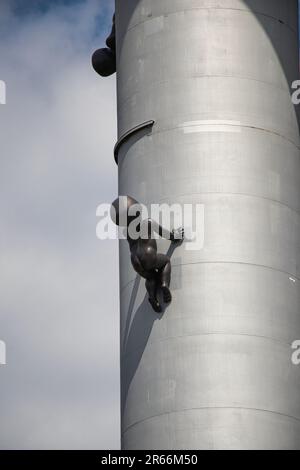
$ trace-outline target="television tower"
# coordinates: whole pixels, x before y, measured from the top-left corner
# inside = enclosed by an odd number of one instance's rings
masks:
[[[291,83],[298,78],[298,1],[291,0],[116,0],[118,123],[119,140],[114,151],[118,166],[120,195],[130,195],[147,205],[154,203],[204,204],[204,247],[192,252],[184,242],[172,255],[172,302],[163,315],[155,314],[145,296],[144,284],[133,270],[126,241],[120,241],[121,366],[122,424],[122,449],[300,449],[300,368],[291,363],[292,342],[300,338],[300,166],[298,121],[291,97]],[[169,243],[160,240],[160,251],[167,252]]]

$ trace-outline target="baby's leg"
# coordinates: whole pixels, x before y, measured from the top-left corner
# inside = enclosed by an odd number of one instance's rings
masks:
[[[160,313],[162,310],[161,306],[157,298],[157,279],[155,278],[150,278],[148,279],[147,279],[145,284],[149,297],[149,301],[153,308],[155,312]]]
[[[170,284],[171,274],[171,263],[169,257],[163,254],[158,254],[157,257],[157,268],[159,272],[159,277],[163,294],[163,298],[166,303],[167,303],[171,302],[172,298],[172,296],[169,288]]]

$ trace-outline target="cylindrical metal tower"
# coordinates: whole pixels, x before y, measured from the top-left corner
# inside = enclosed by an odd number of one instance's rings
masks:
[[[205,239],[202,251],[188,251],[185,243],[172,254],[172,303],[161,318],[153,312],[147,300],[144,285],[132,269],[127,241],[120,241],[122,433],[123,449],[269,449],[300,448],[300,368],[291,363],[291,342],[300,338],[300,232],[299,228],[300,178],[299,134],[295,110],[290,97],[290,83],[298,78],[298,0],[116,0],[119,144],[116,149],[119,172],[119,194],[132,196],[143,203],[204,203],[205,219]],[[160,241],[160,251],[167,252],[168,242]]]

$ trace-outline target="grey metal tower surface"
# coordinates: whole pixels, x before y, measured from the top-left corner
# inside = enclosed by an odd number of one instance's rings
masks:
[[[155,315],[148,302],[144,287],[131,266],[127,242],[120,241],[121,346],[122,442],[123,449],[300,449],[300,368],[291,363],[291,342],[300,338],[300,295],[299,282],[300,242],[299,217],[300,183],[299,131],[295,110],[290,97],[290,83],[298,78],[298,0],[116,0],[119,143],[116,148],[119,176],[119,194],[132,196],[142,203],[204,203],[205,217],[205,239],[202,251],[188,251],[185,243],[172,254],[172,283],[173,301],[163,316]],[[170,244],[160,240],[159,251],[166,252]]]

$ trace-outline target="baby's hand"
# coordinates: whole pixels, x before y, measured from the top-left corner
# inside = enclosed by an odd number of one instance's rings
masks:
[[[184,228],[182,227],[177,229],[172,229],[170,238],[171,242],[180,242],[184,240]]]

